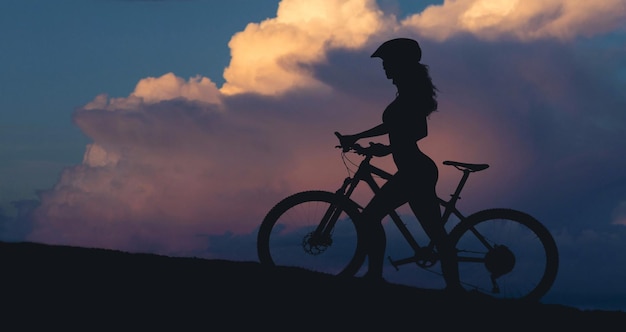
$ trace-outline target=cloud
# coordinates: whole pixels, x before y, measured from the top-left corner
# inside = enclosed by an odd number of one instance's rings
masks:
[[[323,61],[327,50],[337,48],[356,49],[362,47],[371,35],[388,27],[392,22],[378,9],[374,0],[321,1],[288,0],[281,1],[275,18],[271,18],[259,23],[251,23],[241,32],[234,35],[229,44],[231,51],[231,62],[224,72],[225,83],[221,90],[224,94],[230,95],[238,93],[250,92],[268,95],[277,95],[289,89],[309,88],[316,89],[331,89],[311,77],[310,66]]]
[[[457,35],[471,34],[481,39],[492,40],[507,38],[513,38],[525,41],[541,39],[549,39],[570,40],[576,37],[583,36],[587,37],[611,31],[619,26],[623,27],[626,16],[626,0],[608,0],[600,2],[560,0],[447,0],[441,5],[434,5],[430,6],[422,12],[411,16],[403,21],[402,25],[410,28],[425,37],[444,40]]]
[[[41,203],[34,215],[34,228],[28,239],[38,242],[68,244],[174,255],[213,255],[206,250],[210,236],[227,232],[252,233],[268,209],[280,199],[296,191],[321,185],[333,189],[345,173],[334,147],[336,143],[327,122],[337,111],[319,102],[311,103],[312,96],[293,96],[280,100],[253,95],[222,96],[219,104],[179,97],[161,100],[144,98],[137,89],[126,98],[109,98],[101,95],[74,113],[74,123],[94,142],[87,146],[82,164],[66,169],[53,189],[41,193]],[[335,167],[328,167],[329,160],[335,161]],[[153,90],[149,95],[164,95]],[[171,89],[169,84],[155,85]],[[181,85],[185,80],[176,79]],[[151,79],[144,82],[159,82]]]
[[[132,109],[140,107],[145,104],[152,104],[164,101],[179,99],[217,105],[221,104],[220,97],[220,93],[215,84],[209,78],[198,76],[190,78],[186,81],[172,73],[167,73],[159,77],[150,77],[142,79],[138,82],[133,92],[127,98],[110,98],[106,95],[100,95],[82,108],[87,109],[106,109],[110,110],[125,109]]]
[[[441,40],[469,34],[483,40],[500,40],[512,38],[523,41],[543,39],[569,40],[581,36],[592,36],[608,32],[623,26],[626,18],[626,0],[609,0],[601,3],[560,0],[541,1],[477,0],[444,1],[443,5],[431,5],[421,13],[410,15],[399,23],[394,14],[387,14],[380,9],[374,0],[358,0],[342,1],[328,0],[312,2],[303,0],[282,0],[279,5],[276,17],[257,23],[251,23],[242,31],[234,35],[229,44],[231,51],[231,62],[224,72],[225,83],[220,90],[227,95],[242,93],[257,93],[267,95],[278,95],[290,89],[333,90],[314,78],[310,67],[324,62],[327,53],[336,50],[361,50],[374,47],[377,43],[400,34],[416,35],[420,39]]]
[[[622,80],[615,68],[626,68],[624,49],[600,43],[592,48],[584,42],[561,43],[553,24],[542,23],[531,39],[531,27],[512,19],[520,29],[493,20],[492,28],[449,25],[445,40],[426,24],[436,13],[442,22],[455,22],[482,1],[444,2],[402,22],[380,11],[374,1],[282,1],[275,19],[250,24],[231,39],[232,61],[224,73],[226,82],[220,89],[207,77],[181,78],[172,73],[140,80],[132,93],[125,97],[98,96],[75,112],[74,123],[93,141],[86,149],[82,164],[67,168],[53,189],[42,193],[30,240],[180,255],[218,255],[211,241],[221,238],[249,238],[271,205],[292,192],[310,189],[335,190],[347,174],[335,145],[334,130],[349,133],[379,124],[381,111],[395,95],[394,87],[384,77],[379,60],[368,57],[380,41],[397,34],[419,38],[424,50],[424,58],[440,91],[440,111],[430,117],[430,135],[420,145],[438,164],[445,159],[491,164],[491,169],[472,175],[461,204],[468,210],[499,205],[528,209],[552,228],[569,227],[577,222],[582,229],[588,221],[575,215],[583,210],[588,216],[605,207],[589,203],[590,197],[599,196],[610,183],[616,196],[608,199],[610,212],[624,200],[621,172],[626,163],[620,143],[626,138],[626,101],[618,89]],[[601,28],[595,15],[584,14],[579,20],[566,19],[574,34],[584,36],[606,31],[615,25],[609,18]],[[459,172],[441,165],[440,194],[447,196],[455,187]],[[530,15],[539,11],[537,2],[508,2],[517,5],[507,15]],[[562,15],[550,16],[550,22],[562,22],[580,8],[564,6]],[[562,215],[574,201],[579,208],[570,215]],[[376,161],[385,168],[394,168],[389,159]],[[367,192],[359,193],[358,200],[367,199]],[[613,219],[607,218],[597,222],[609,225]]]

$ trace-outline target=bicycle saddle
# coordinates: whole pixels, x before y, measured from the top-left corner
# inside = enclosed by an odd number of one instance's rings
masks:
[[[465,163],[453,161],[444,161],[443,164],[453,166],[460,170],[464,171],[466,170],[470,172],[475,172],[487,169],[490,166],[487,164],[475,164]]]

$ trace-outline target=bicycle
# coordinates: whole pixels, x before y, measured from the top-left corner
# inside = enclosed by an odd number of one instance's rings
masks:
[[[442,164],[454,167],[462,172],[462,176],[449,200],[439,199],[442,209],[442,222],[447,223],[453,214],[460,221],[447,233],[455,247],[461,282],[464,288],[481,292],[492,297],[533,301],[538,301],[551,289],[557,274],[559,259],[556,243],[547,228],[531,215],[517,210],[502,208],[487,209],[465,216],[455,207],[470,174],[487,169],[489,164],[473,164],[445,160]],[[266,215],[260,226],[257,237],[257,253],[261,264],[273,266],[295,266],[314,271],[343,276],[354,276],[365,262],[366,256],[358,219],[363,207],[350,198],[358,184],[363,180],[376,193],[380,187],[374,178],[389,179],[391,174],[371,164],[372,155],[365,153],[360,145],[356,144],[347,151],[342,150],[342,159],[349,152],[357,152],[364,157],[354,175],[346,177],[340,188],[335,192],[315,190],[296,193],[277,203]],[[421,246],[397,212],[391,211],[389,216],[413,251],[409,257],[395,260],[388,256],[388,260],[397,271],[401,265],[414,264],[421,268],[432,270],[439,258],[432,240],[426,245]]]

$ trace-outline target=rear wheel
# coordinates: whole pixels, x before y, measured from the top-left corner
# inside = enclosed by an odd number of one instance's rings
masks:
[[[533,217],[523,212],[507,209],[492,209],[479,212],[470,216],[454,228],[450,233],[450,237],[457,250],[460,279],[464,287],[469,290],[476,290],[497,298],[521,299],[532,301],[538,301],[549,291],[555,280],[558,268],[558,253],[555,241],[547,229]]]
[[[321,191],[306,191],[289,196],[272,208],[264,219],[260,227],[257,239],[257,250],[261,264],[281,266],[291,266],[334,275],[354,275],[365,261],[365,255],[359,240],[357,225],[354,219],[358,214],[358,206],[354,202],[343,196],[329,192]],[[335,212],[338,217],[333,228],[323,235],[316,231],[323,219]]]

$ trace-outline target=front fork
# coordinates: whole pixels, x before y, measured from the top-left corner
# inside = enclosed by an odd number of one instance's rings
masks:
[[[328,246],[332,244],[331,236],[335,225],[342,211],[339,206],[331,204],[320,223],[310,237],[308,241],[312,241],[324,245]],[[353,181],[352,177],[347,177],[340,188],[335,192],[337,195],[349,197],[353,190],[353,187],[348,188]]]

